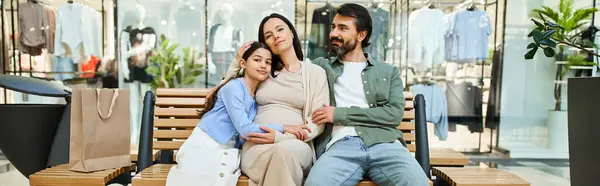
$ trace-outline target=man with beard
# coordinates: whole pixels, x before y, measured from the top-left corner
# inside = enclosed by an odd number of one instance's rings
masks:
[[[324,185],[322,186],[355,185],[366,176],[370,177],[372,181],[381,186],[401,185],[406,186],[423,186],[428,185],[427,178],[414,157],[410,154],[405,145],[402,135],[396,128],[401,122],[405,104],[405,99],[403,95],[403,85],[398,69],[388,64],[369,59],[367,54],[362,51],[368,46],[372,28],[371,18],[367,9],[359,5],[348,3],[339,7],[332,24],[332,29],[329,36],[331,41],[331,51],[337,56],[330,60],[322,58],[317,59],[312,62],[324,68],[327,74],[330,91],[331,105],[326,105],[314,111],[312,115],[313,122],[320,125],[326,125],[324,131],[315,141],[318,160],[311,170],[306,182],[306,186]]]

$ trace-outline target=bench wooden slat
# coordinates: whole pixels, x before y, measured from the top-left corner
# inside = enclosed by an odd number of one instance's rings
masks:
[[[407,148],[409,151],[410,152],[416,152],[416,144],[407,144]]]
[[[154,121],[154,127],[161,128],[192,128],[196,127],[199,121],[199,119],[167,119],[155,118]]]
[[[195,108],[155,108],[155,116],[160,117],[176,117],[195,118],[199,118],[198,112],[202,110],[203,109]]]
[[[183,145],[184,141],[153,141],[153,149],[162,150],[177,150]]]
[[[186,139],[192,134],[192,130],[154,130],[153,134],[154,138],[161,139]]]
[[[415,115],[414,111],[404,111],[403,118],[402,120],[405,121],[411,121],[415,119]]]
[[[206,102],[206,98],[187,98],[175,97],[177,98],[169,97],[158,97],[156,100],[155,105],[161,107],[167,106],[184,107],[204,107]]]
[[[403,139],[407,142],[412,142],[416,140],[416,135],[413,133],[403,133]]]
[[[431,148],[429,149],[430,159],[430,164],[433,166],[464,166],[468,165],[469,161],[467,156],[462,153],[455,151],[451,149],[435,148]]]
[[[411,92],[405,91],[403,93],[406,101],[407,100],[413,100],[414,98],[414,94]]]
[[[90,185],[103,186],[111,180],[122,174],[126,173],[131,172],[135,169],[135,164],[131,164],[127,166],[121,168],[111,169],[93,172],[89,173],[85,173],[70,171],[68,164],[62,164],[39,171],[29,176],[29,181],[31,186],[52,185]]]
[[[156,96],[159,97],[206,97],[210,91],[212,89],[192,88],[158,88],[156,92]]]
[[[135,175],[132,179],[132,186],[162,186],[166,185],[166,179],[168,172],[174,164],[157,164],[143,170],[140,174]],[[245,175],[241,175],[238,180],[237,186],[247,186],[249,178]],[[376,186],[372,181],[368,180],[362,180],[357,186]],[[429,186],[433,186],[433,182],[430,180],[428,180]]]
[[[434,167],[432,171],[433,175],[438,176],[439,179],[442,179],[451,185],[456,186],[530,186],[529,182],[512,173],[494,168],[480,168],[472,167],[466,168],[444,167]]]
[[[405,110],[410,110],[414,109],[414,102],[412,101],[406,101],[405,104]]]
[[[415,130],[415,123],[413,122],[403,122],[396,128],[399,130],[406,131]]]

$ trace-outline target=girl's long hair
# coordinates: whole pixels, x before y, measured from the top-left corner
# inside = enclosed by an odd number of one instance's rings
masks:
[[[214,106],[217,100],[217,95],[221,88],[228,83],[233,79],[243,77],[245,73],[246,72],[242,72],[244,73],[238,74],[238,76],[227,79],[224,83],[222,83],[216,87],[214,89],[207,97],[205,107],[202,111],[198,111],[198,114],[201,119],[206,113],[207,113],[214,108]],[[269,47],[265,44],[262,42],[255,42],[251,44],[251,45],[244,53],[242,57],[247,63],[249,57],[258,49],[262,48],[270,51]]]
[[[293,35],[293,47],[295,51],[296,55],[296,56],[300,61],[304,60],[304,56],[303,55],[300,41],[296,30],[293,24],[285,17],[279,14],[275,13],[273,13],[262,20],[260,24],[258,34],[258,38],[259,42],[263,43],[267,43],[265,41],[264,30],[264,26],[267,21],[272,18],[276,18],[282,20],[289,28]],[[272,63],[271,74],[272,78],[278,76],[274,73],[277,71],[281,71],[284,67],[284,65],[279,55],[272,54]]]

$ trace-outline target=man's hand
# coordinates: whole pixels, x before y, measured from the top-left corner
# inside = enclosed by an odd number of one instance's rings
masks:
[[[323,107],[320,108],[316,110],[312,113],[312,122],[318,125],[321,125],[327,123],[331,123],[333,122],[335,107],[329,106],[328,104],[324,104]]]
[[[273,144],[275,141],[275,136],[278,131],[275,131],[275,130],[265,126],[260,126],[261,130],[265,131],[267,133],[249,133],[248,136],[247,141],[250,141],[259,144]]]
[[[305,141],[305,140],[307,137],[307,131],[310,132],[312,132],[308,125],[284,125],[283,131],[291,134],[295,135],[298,140]]]

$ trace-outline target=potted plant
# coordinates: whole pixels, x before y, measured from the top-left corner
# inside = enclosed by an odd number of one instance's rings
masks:
[[[565,66],[563,76],[564,78],[564,74],[569,71],[573,72],[575,78],[576,77],[586,77],[591,76],[593,69],[593,68],[598,65],[596,63],[587,61],[588,55],[582,53],[570,56],[567,60],[567,64]]]
[[[536,26],[527,36],[533,38],[533,42],[527,46],[528,52],[524,55],[525,59],[532,59],[540,48],[547,57],[554,57],[556,61],[556,71],[554,89],[555,106],[553,110],[549,110],[548,114],[549,144],[550,147],[565,150],[568,146],[564,141],[568,141],[567,137],[567,111],[562,108],[562,88],[564,83],[565,69],[581,64],[581,56],[577,55],[579,53],[586,53],[592,56],[600,56],[590,49],[590,41],[583,40],[581,36],[582,32],[581,29],[584,25],[588,24],[591,17],[599,9],[593,8],[589,8],[573,9],[573,0],[560,0],[559,5],[557,10],[546,6],[533,10],[533,16],[532,20]]]
[[[196,61],[202,54],[193,49],[186,47],[182,49],[183,55],[183,61],[181,58],[176,52],[179,46],[178,44],[171,44],[169,40],[164,35],[160,35],[160,48],[154,50],[155,55],[150,57],[150,64],[146,71],[155,77],[150,84],[153,89],[160,88],[176,88],[187,87],[191,85],[195,82],[197,76],[202,75],[204,67]]]

